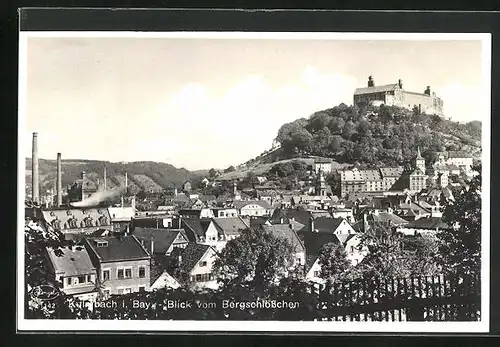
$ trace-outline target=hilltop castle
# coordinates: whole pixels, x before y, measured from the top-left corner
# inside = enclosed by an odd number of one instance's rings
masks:
[[[388,106],[397,106],[406,108],[411,110],[415,107],[418,107],[419,111],[429,114],[435,114],[440,116],[444,116],[443,109],[443,102],[433,91],[432,94],[429,85],[423,93],[419,93],[407,91],[403,89],[403,84],[401,79],[395,84],[376,86],[372,76],[369,76],[367,86],[362,88],[357,88],[354,93],[354,103],[355,105],[360,102],[368,102],[374,104],[384,104]]]

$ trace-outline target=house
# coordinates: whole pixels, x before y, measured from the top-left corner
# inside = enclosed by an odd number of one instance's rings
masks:
[[[118,235],[120,236],[84,238],[84,244],[90,258],[97,270],[99,286],[105,296],[117,294],[125,294],[133,292],[149,290],[150,284],[150,262],[151,258],[147,250],[135,236],[128,236]]]
[[[219,234],[217,229],[211,219],[180,219],[180,227],[185,230],[185,234],[190,242],[209,245],[215,247],[219,240]]]
[[[188,193],[191,191],[192,187],[192,182],[189,180],[187,180],[187,182],[186,180],[182,186],[182,188],[183,192]]]
[[[205,244],[189,243],[187,247],[180,251],[178,257],[178,267],[176,272],[179,283],[184,283],[194,289],[199,289],[206,288],[217,289],[219,286],[213,272],[213,266],[217,256],[215,249],[210,246]]]
[[[334,234],[328,231],[315,231],[311,232],[308,232],[303,235],[306,252],[306,264],[305,277],[307,281],[319,283],[324,283],[324,279],[321,278],[321,266],[319,257],[322,248],[326,245],[331,243],[341,245],[346,252],[346,257],[351,263],[353,266],[359,264],[368,253],[367,247],[363,245],[360,236],[354,233],[348,234]]]
[[[448,154],[447,163],[450,165],[455,165],[463,172],[467,175],[469,176],[472,174],[472,170],[473,160],[472,156],[464,152],[456,151],[449,151]]]
[[[178,214],[183,218],[190,219],[195,218],[193,219],[208,218],[213,218],[214,216],[212,209],[208,208],[192,208],[190,209],[183,209],[179,210]]]
[[[316,173],[320,172],[329,173],[332,171],[332,160],[327,158],[318,158],[314,160],[314,172]]]
[[[275,237],[284,239],[293,247],[294,255],[294,263],[288,268],[290,269],[299,270],[301,274],[305,265],[305,248],[298,234],[294,229],[293,225],[289,224],[276,224],[274,225],[262,225],[262,227],[265,231],[269,232],[275,236]]]
[[[346,220],[350,223],[354,223],[353,209],[345,208],[339,208],[341,207],[335,208],[335,207],[331,209],[331,214],[333,218],[342,218]]]
[[[42,218],[46,227],[49,227],[62,232],[67,239],[71,239],[78,238],[78,235],[89,234],[101,229],[104,229],[112,231],[113,229],[109,212],[107,208],[77,208],[61,209],[57,208],[55,209],[41,210]]]
[[[222,218],[237,217],[238,215],[238,211],[234,208],[229,208],[219,207],[217,208],[212,208],[212,212],[213,216],[212,218]]]
[[[213,218],[212,220],[218,232],[219,239],[227,241],[234,239],[240,236],[241,231],[248,229],[250,225],[241,217],[237,216],[237,217]]]
[[[259,200],[253,200],[251,201],[233,201],[234,208],[238,211],[239,216],[263,216],[271,214],[271,207],[268,202]]]
[[[310,231],[316,232],[331,233],[335,235],[344,235],[355,234],[356,232],[345,218],[319,217],[315,219],[310,218]]]
[[[153,291],[164,288],[169,288],[176,289],[180,287],[181,285],[178,280],[174,277],[166,270],[162,270],[158,272],[156,276],[151,277],[151,281],[150,290]]]
[[[135,216],[135,207],[108,207],[108,211],[111,218],[111,222],[113,227],[113,230],[117,231],[121,231],[126,229],[126,228],[131,226],[132,220]]]
[[[97,273],[96,268],[92,263],[87,250],[82,246],[73,246],[58,249],[48,248],[46,249],[49,261],[48,264],[48,271],[52,279],[62,284],[61,289],[66,295],[70,295],[81,300],[94,302],[98,297],[98,289],[96,281]]]
[[[150,228],[170,228],[174,226],[176,220],[173,216],[169,215],[158,215],[154,214],[150,216],[141,217],[137,217],[133,219],[131,225],[131,230],[137,227]]]
[[[208,186],[210,182],[206,177],[200,182],[206,187],[208,187]]]
[[[141,243],[151,256],[158,254],[169,256],[175,248],[185,248],[189,241],[183,229],[166,229],[144,228],[134,228],[133,234]]]
[[[428,217],[424,218],[421,218],[401,226],[396,229],[405,235],[430,234],[434,234],[439,232],[443,230],[449,230],[454,229],[449,225],[443,221],[441,217]]]

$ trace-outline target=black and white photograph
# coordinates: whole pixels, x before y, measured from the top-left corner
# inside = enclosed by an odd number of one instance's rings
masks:
[[[489,231],[491,34],[282,32],[23,32],[19,33],[19,85],[18,298],[18,329],[23,330],[80,331],[149,331],[418,332],[488,332],[489,319]]]

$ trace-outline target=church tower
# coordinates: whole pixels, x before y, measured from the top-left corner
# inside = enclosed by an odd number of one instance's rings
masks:
[[[326,196],[326,183],[325,178],[323,174],[323,171],[320,169],[318,173],[318,177],[316,183],[316,187],[315,192],[317,196]]]
[[[421,153],[419,147],[417,147],[417,155],[415,159],[414,167],[417,169],[418,169],[423,173],[425,174],[426,171],[425,166],[425,160],[421,155]]]

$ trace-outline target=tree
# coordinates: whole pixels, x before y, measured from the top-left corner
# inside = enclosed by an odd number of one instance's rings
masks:
[[[350,267],[350,263],[346,257],[347,256],[346,252],[344,248],[341,244],[337,243],[328,243],[321,248],[319,255],[319,263],[321,266],[321,278],[325,279],[332,283],[336,282],[337,280],[341,278]]]
[[[234,172],[235,171],[235,167],[231,165],[232,166],[230,166],[224,170],[224,173]]]
[[[228,241],[225,247],[220,254],[214,265],[214,271],[218,275],[220,280],[226,285],[230,283],[249,284],[259,292],[263,292],[277,280],[285,276],[289,267],[293,260],[293,248],[287,240],[277,237],[273,234],[260,226],[250,228],[242,231],[241,236],[235,239]]]
[[[212,167],[209,171],[209,177],[211,178],[215,178],[217,174],[217,171],[213,168]]]
[[[440,248],[440,256],[439,261],[443,265],[444,271],[461,276],[477,274],[480,274],[481,262],[481,229],[482,225],[481,212],[481,169],[481,165],[472,167],[478,174],[471,179],[467,186],[460,191],[455,197],[455,202],[447,202],[443,215],[443,220],[454,228],[449,230],[444,230],[437,235],[442,242]]]

